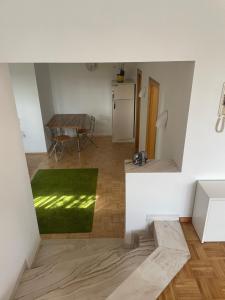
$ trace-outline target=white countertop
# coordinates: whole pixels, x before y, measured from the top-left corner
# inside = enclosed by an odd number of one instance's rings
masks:
[[[205,192],[209,197],[209,198],[216,199],[225,199],[225,180],[202,180],[197,183],[202,187]]]
[[[134,165],[132,161],[130,160],[125,160],[125,173],[161,173],[166,172],[164,173],[171,172],[180,172],[176,164],[173,160],[148,160],[146,164],[142,166]]]

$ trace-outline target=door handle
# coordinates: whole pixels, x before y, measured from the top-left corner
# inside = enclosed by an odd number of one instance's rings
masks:
[[[114,111],[116,109],[116,105],[114,101]]]

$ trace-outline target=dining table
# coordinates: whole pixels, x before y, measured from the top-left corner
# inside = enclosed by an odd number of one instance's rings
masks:
[[[76,131],[77,139],[78,150],[80,153],[80,145],[79,132],[83,132],[81,131],[89,128],[90,124],[90,116],[87,114],[55,114],[46,125],[50,130],[53,129],[61,129],[63,130],[68,129],[72,129]]]

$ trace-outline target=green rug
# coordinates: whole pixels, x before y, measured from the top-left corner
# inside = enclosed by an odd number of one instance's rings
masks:
[[[78,233],[91,232],[92,228],[94,211],[96,196],[96,190],[98,169],[48,169],[44,170],[39,170],[33,179],[31,184],[33,193],[34,201],[40,233]]]

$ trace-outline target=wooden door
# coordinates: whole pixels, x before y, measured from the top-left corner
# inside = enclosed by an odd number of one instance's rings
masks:
[[[157,132],[156,126],[156,122],[158,113],[159,93],[159,86],[160,86],[158,82],[151,78],[149,78],[148,95],[148,109],[147,118],[146,139],[146,151],[149,159],[155,159],[155,154],[156,134],[156,130]]]
[[[141,99],[139,96],[140,90],[141,92],[142,82],[142,74],[141,70],[137,69],[137,73],[136,94],[136,98],[135,113],[136,111],[135,118],[135,151],[138,152],[139,150],[139,145],[140,127],[140,121],[141,103]]]

